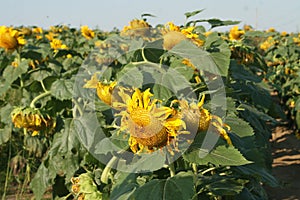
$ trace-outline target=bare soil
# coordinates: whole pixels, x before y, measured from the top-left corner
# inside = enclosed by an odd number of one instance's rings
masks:
[[[273,170],[273,175],[281,182],[281,186],[276,188],[266,187],[267,192],[270,200],[300,200],[300,140],[296,138],[296,137],[292,130],[289,130],[287,127],[281,126],[275,128],[273,132],[271,141],[272,143]]]

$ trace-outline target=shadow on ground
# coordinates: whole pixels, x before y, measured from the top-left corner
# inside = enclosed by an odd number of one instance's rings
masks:
[[[275,188],[265,187],[268,194],[270,200],[300,200],[300,140],[296,138],[292,131],[284,127],[277,127],[274,131],[272,135],[272,152],[273,160],[273,175],[281,182],[281,187]]]

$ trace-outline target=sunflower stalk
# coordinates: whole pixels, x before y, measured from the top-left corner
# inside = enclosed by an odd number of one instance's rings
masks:
[[[103,171],[100,179],[101,181],[102,182],[106,184],[108,184],[108,177],[109,177],[112,166],[115,164],[118,159],[116,156],[113,156],[109,162],[108,162]]]
[[[173,177],[176,173],[174,163],[173,163],[169,164],[169,166],[170,176]]]
[[[52,92],[49,91],[45,92],[37,96],[31,101],[30,106],[31,108],[35,108],[35,103],[41,99],[51,94],[51,93]]]

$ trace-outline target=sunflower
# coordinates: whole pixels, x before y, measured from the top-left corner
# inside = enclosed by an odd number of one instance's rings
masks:
[[[20,35],[18,31],[13,29],[14,28],[9,28],[5,26],[0,26],[0,47],[4,48],[7,51],[17,49],[17,47],[24,45],[25,45],[26,42],[24,38]]]
[[[64,44],[63,44],[61,40],[57,39],[53,39],[50,43],[51,48],[55,50],[53,51],[57,52],[58,49],[67,49],[67,46]]]
[[[143,92],[136,88],[131,96],[127,94],[123,93],[119,93],[124,103],[116,102],[113,107],[117,107],[123,109],[118,115],[122,116],[120,131],[125,131],[129,133],[130,137],[128,142],[131,149],[134,153],[138,153],[144,150],[151,152],[155,150],[163,147],[167,145],[170,145],[170,141],[174,139],[175,140],[180,131],[180,129],[184,127],[184,123],[181,119],[179,113],[171,107],[159,106],[159,100],[155,99],[151,100],[152,94],[149,88]]]
[[[84,37],[89,40],[94,38],[95,37],[95,33],[90,29],[89,30],[88,26],[81,26],[81,32]]]
[[[233,26],[235,27],[232,27],[229,33],[229,40],[240,40],[241,38],[245,33],[245,31],[243,30],[239,30],[238,26]]]
[[[95,88],[97,93],[98,98],[104,102],[105,103],[109,105],[113,104],[112,103],[112,98],[113,100],[112,94],[114,89],[117,84],[117,82],[115,81],[108,83],[102,82],[97,79],[97,74],[95,73],[91,78],[91,80],[87,81],[85,85],[82,87],[87,88]]]
[[[23,128],[27,130],[32,132],[32,136],[38,135],[40,131],[48,130],[49,131],[55,128],[56,124],[54,119],[49,116],[49,115],[41,113],[38,109],[28,108],[16,108],[12,111],[11,115],[13,124],[18,128]]]
[[[121,30],[121,35],[130,36],[140,36],[144,37],[149,35],[150,33],[150,28],[151,26],[146,21],[137,19],[135,19],[129,22],[129,26],[124,26],[122,32]]]
[[[191,41],[198,46],[203,46],[204,42],[203,40],[199,39],[199,35],[194,32],[195,27],[189,27],[182,29],[180,29],[180,27],[175,25],[171,22],[169,22],[165,25],[165,29],[162,31],[163,37],[163,45],[164,49],[169,50],[171,49],[177,44],[184,40],[189,40]]]
[[[230,145],[232,145],[231,139],[228,135],[226,130],[230,131],[230,127],[227,124],[223,123],[222,119],[216,115],[212,115],[207,109],[203,108],[205,96],[203,96],[198,104],[192,103],[189,104],[186,100],[180,100],[179,102],[182,114],[182,118],[185,122],[187,131],[193,132],[194,133],[200,131],[207,131],[211,124],[212,130],[217,133]]]

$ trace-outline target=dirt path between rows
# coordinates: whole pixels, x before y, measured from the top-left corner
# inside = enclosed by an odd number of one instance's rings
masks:
[[[300,200],[300,140],[296,138],[292,131],[287,128],[288,127],[280,126],[275,128],[272,135],[272,145],[273,167],[273,175],[281,182],[281,187],[275,188],[266,187],[267,192],[270,200]]]

